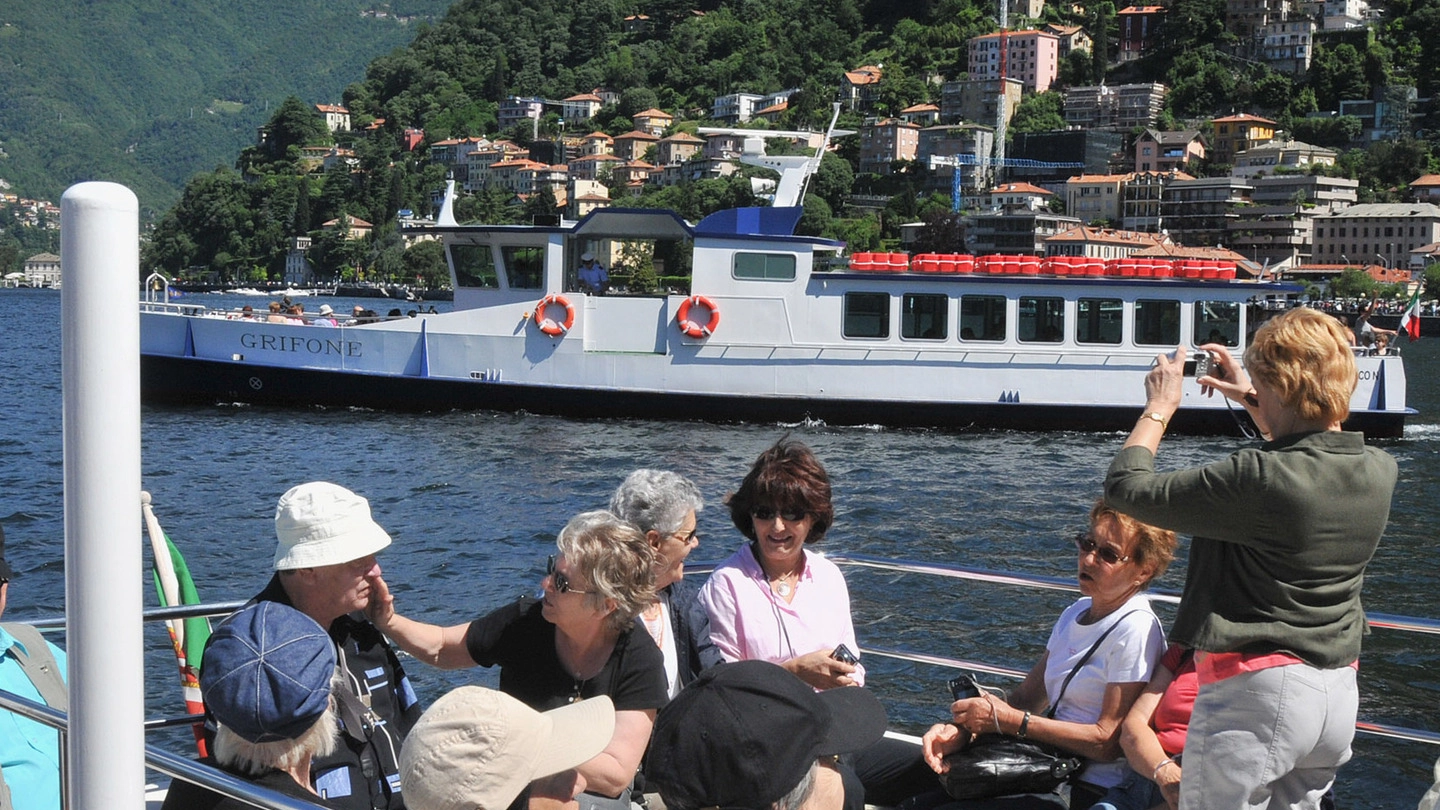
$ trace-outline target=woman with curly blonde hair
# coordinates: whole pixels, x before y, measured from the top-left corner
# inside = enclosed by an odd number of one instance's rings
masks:
[[[1242,368],[1222,345],[1206,344],[1216,371],[1199,379],[1203,391],[1215,391],[1245,407],[1267,442],[1203,467],[1163,473],[1155,471],[1155,458],[1165,427],[1182,402],[1185,354],[1162,355],[1145,380],[1146,408],[1108,472],[1105,502],[1143,521],[1193,536],[1185,587],[1170,639],[1194,649],[1199,688],[1182,756],[1180,807],[1318,807],[1339,766],[1349,759],[1358,702],[1355,668],[1366,624],[1359,596],[1365,569],[1385,528],[1397,474],[1395,459],[1342,428],[1358,376],[1345,329],[1331,315],[1297,308],[1270,320],[1256,332]],[[1158,775],[1168,764],[1152,763]]]
[[[581,807],[606,807],[610,798],[622,799],[614,807],[628,806],[626,793],[644,754],[657,711],[669,698],[662,654],[646,631],[637,632],[636,616],[654,600],[653,550],[640,530],[605,510],[575,515],[558,534],[555,553],[547,558],[542,599],[522,598],[469,623],[446,627],[421,623],[396,614],[388,588],[378,587],[368,611],[377,627],[413,656],[440,667],[501,666],[499,689],[540,712],[599,695],[609,696],[615,706],[615,732],[609,747],[577,769],[588,786]]]

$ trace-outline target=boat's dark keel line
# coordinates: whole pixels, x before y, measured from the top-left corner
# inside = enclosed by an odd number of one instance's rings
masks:
[[[833,425],[875,425],[961,429],[1120,431],[1133,427],[1139,407],[1029,404],[1024,402],[900,402],[866,399],[734,396],[592,388],[576,388],[344,372],[142,354],[142,395],[148,403],[207,404],[240,402],[258,405],[357,407],[406,412],[461,410],[525,411],[530,413],[585,418],[637,418],[731,422],[798,422],[810,419]],[[1175,415],[1170,432],[1198,435],[1239,435],[1236,415],[1248,426],[1248,416],[1223,410],[1184,409]],[[1404,413],[1355,413],[1345,426],[1375,439],[1401,436]]]

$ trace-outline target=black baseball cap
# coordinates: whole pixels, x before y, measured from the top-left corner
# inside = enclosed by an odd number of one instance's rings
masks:
[[[881,737],[886,727],[886,713],[877,699],[863,687],[840,687],[818,692],[778,665],[760,660],[717,664],[683,689],[656,717],[646,775],[668,806],[684,808],[754,808],[764,810],[796,787],[818,758],[862,750]]]
[[[3,526],[0,526],[0,580],[8,580],[13,578],[13,572],[4,557],[4,546],[5,542]]]

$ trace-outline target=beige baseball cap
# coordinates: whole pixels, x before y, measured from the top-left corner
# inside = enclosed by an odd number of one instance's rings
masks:
[[[406,737],[399,757],[402,789],[408,810],[505,810],[531,781],[577,767],[600,753],[611,741],[614,730],[614,706],[608,696],[594,697],[542,713],[501,692],[477,686],[464,686],[447,693],[426,710]]]

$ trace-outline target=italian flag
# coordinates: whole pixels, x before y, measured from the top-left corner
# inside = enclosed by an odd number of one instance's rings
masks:
[[[1420,315],[1419,311],[1420,291],[1417,289],[1408,304],[1406,309],[1401,318],[1399,325],[1399,329],[1407,334],[1410,340],[1418,340],[1420,336]]]
[[[160,604],[164,607],[201,604],[198,593],[185,560],[178,549],[161,527],[151,507],[148,493],[142,493],[142,509],[152,549],[154,582]],[[203,617],[167,620],[169,632],[176,657],[186,709],[190,714],[202,714],[204,710],[198,679],[202,661],[202,654],[211,632],[210,619]],[[196,722],[193,729],[201,756],[206,754],[202,723]]]

